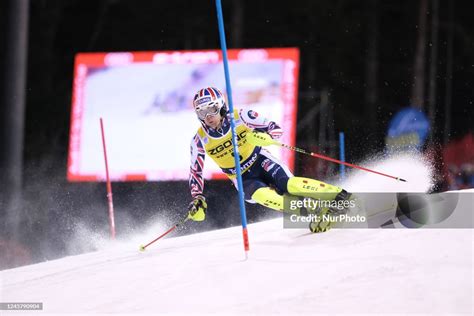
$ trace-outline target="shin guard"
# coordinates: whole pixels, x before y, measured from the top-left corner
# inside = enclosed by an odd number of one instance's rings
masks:
[[[288,182],[287,187],[288,192],[293,195],[312,198],[314,199],[329,200],[334,200],[336,197],[342,190],[341,188],[316,180],[308,178],[298,177],[291,177]]]

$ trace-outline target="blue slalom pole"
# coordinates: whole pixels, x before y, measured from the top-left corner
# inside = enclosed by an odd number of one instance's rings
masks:
[[[339,150],[340,156],[340,161],[345,162],[345,147],[344,134],[345,133],[341,132],[339,134],[339,140],[340,152]],[[345,180],[345,166],[344,164],[340,164],[340,179],[341,181]]]
[[[241,220],[243,231],[244,247],[246,255],[249,250],[249,245],[247,227],[247,222],[243,186],[240,165],[240,157],[238,149],[238,144],[233,113],[234,109],[233,107],[232,94],[229,70],[225,35],[224,24],[221,2],[220,0],[216,0],[217,13],[219,30],[221,48],[223,56],[224,69],[226,85],[226,89],[229,103],[230,119],[235,165],[237,180],[239,200]]]

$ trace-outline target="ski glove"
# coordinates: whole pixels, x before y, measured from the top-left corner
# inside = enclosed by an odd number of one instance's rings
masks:
[[[189,204],[188,209],[188,216],[191,220],[196,221],[201,221],[205,220],[206,212],[207,208],[207,204],[204,196],[200,195],[199,195],[194,198],[194,200]]]
[[[276,140],[280,139],[283,133],[283,131],[278,125],[273,122],[270,122],[267,133],[268,134],[270,135],[272,139]]]

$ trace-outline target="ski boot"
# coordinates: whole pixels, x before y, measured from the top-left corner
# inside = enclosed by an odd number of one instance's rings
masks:
[[[350,208],[344,208],[330,207],[322,209],[318,212],[319,217],[319,221],[314,221],[309,223],[309,228],[312,233],[321,233],[330,230],[333,225],[337,222],[336,218],[340,215],[347,214]],[[340,191],[335,198],[335,201],[339,201],[350,200],[352,196],[352,194],[344,190]]]
[[[334,200],[339,203],[341,201],[349,201],[353,198],[352,194],[342,189],[342,191],[338,193]],[[349,207],[340,208],[334,207],[330,207],[329,210],[330,214],[336,216],[346,214],[350,211]]]
[[[321,211],[318,213],[319,220],[313,221],[309,223],[309,228],[312,233],[320,233],[328,231],[332,226],[333,224],[331,212],[329,208],[326,208]]]

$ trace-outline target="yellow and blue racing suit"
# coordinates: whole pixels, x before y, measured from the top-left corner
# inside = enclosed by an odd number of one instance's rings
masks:
[[[251,144],[246,138],[247,134],[254,130],[267,133],[277,139],[282,133],[281,128],[274,122],[263,117],[253,110],[234,110],[233,116],[235,120],[245,198],[249,202],[255,202],[276,210],[284,211],[283,195],[287,194],[307,197],[320,198],[323,192],[325,198],[333,199],[342,189],[313,179],[298,177],[294,177],[288,168],[274,157],[264,148]],[[189,185],[192,197],[202,195],[204,187],[203,173],[205,154],[212,158],[221,169],[235,184],[236,172],[233,154],[232,135],[230,127],[230,121],[228,117],[224,117],[221,127],[217,129],[213,129],[204,125],[200,127],[191,142],[191,160]]]

